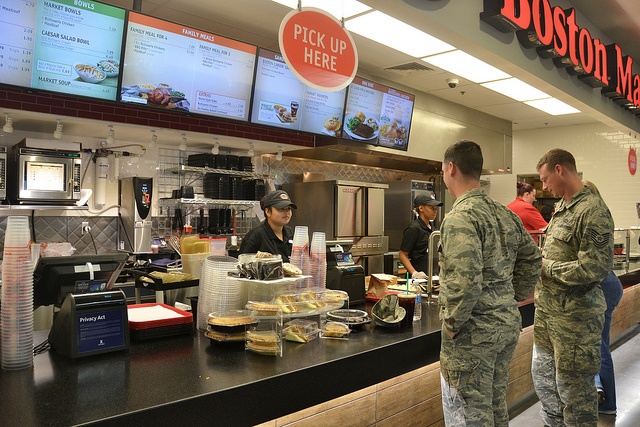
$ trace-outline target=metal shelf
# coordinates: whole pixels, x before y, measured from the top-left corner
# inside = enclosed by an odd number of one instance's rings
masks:
[[[228,206],[243,207],[247,209],[250,209],[259,204],[259,201],[235,200],[225,200],[202,198],[183,198],[179,199],[165,198],[161,198],[158,202],[164,206],[171,207],[178,207],[188,205],[223,205]]]
[[[187,173],[202,174],[211,173],[228,175],[233,176],[237,176],[261,179],[276,179],[277,175],[265,174],[260,174],[252,172],[222,169],[217,169],[206,167],[183,166],[185,165],[171,168],[167,168],[166,171],[175,174],[183,174]]]
[[[63,205],[0,205],[0,210],[87,210],[90,208],[87,206]]]

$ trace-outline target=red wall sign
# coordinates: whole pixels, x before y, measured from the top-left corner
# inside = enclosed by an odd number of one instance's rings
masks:
[[[358,65],[357,51],[350,33],[332,16],[320,9],[314,8],[302,8],[301,12],[295,9],[286,15],[280,26],[279,33],[279,43],[281,52],[287,64],[293,73],[304,83],[316,89],[330,92],[340,90],[348,86],[355,76]]]
[[[630,148],[628,156],[628,165],[629,171],[631,175],[635,175],[635,174],[637,170],[637,154],[635,149],[634,148]]]

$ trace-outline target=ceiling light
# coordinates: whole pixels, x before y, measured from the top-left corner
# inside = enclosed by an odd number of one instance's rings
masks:
[[[496,80],[505,79],[512,76],[460,50],[454,51],[427,57],[422,59],[423,61],[476,83],[486,82]]]
[[[524,103],[547,113],[551,115],[559,115],[579,113],[581,111],[555,98],[548,98],[546,99],[536,100],[523,102]]]
[[[109,144],[113,144],[115,141],[115,133],[113,127],[113,125],[108,125],[109,130],[108,132],[108,136],[106,139],[106,143]]]
[[[4,113],[5,117],[5,123],[3,127],[3,132],[8,133],[13,133],[13,124],[12,126],[13,120],[9,114],[10,113]]]
[[[56,139],[61,139],[63,135],[63,126],[60,119],[56,119],[56,126],[53,136]]]
[[[352,16],[371,10],[372,9],[368,6],[355,0],[343,0],[339,2],[334,1],[329,3],[327,0],[302,0],[302,7],[314,7],[324,10],[339,20],[344,17],[345,18]],[[298,0],[271,0],[277,3],[296,10],[298,6]]]
[[[395,18],[378,11],[374,11],[345,21],[345,27],[350,31],[399,51],[418,58],[443,52],[449,51],[456,48]]]
[[[213,146],[211,150],[212,154],[217,155],[219,154],[219,143],[217,138],[215,138],[214,146]]]
[[[252,157],[255,155],[254,148],[254,146],[252,142],[249,142],[249,150],[247,152],[247,156]]]
[[[179,150],[183,152],[187,150],[187,138],[185,134],[182,134],[182,137],[181,142],[178,148],[179,148]]]
[[[547,98],[551,96],[526,83],[516,78],[506,79],[483,83],[480,85],[518,101],[526,101]]]
[[[283,151],[282,146],[278,146],[278,151],[275,158],[277,161],[281,161],[283,157]]]

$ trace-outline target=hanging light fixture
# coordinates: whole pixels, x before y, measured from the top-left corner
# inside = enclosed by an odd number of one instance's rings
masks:
[[[115,141],[115,133],[113,127],[113,125],[108,125],[109,130],[108,132],[108,136],[106,139],[106,143],[109,144],[113,144]]]
[[[13,124],[12,126],[13,120],[9,114],[10,113],[4,113],[5,117],[5,123],[3,127],[3,132],[8,133],[13,133]]]
[[[277,161],[281,161],[283,157],[283,151],[282,146],[279,146],[277,147],[278,151],[275,158]]]
[[[181,142],[178,148],[179,148],[180,151],[183,152],[187,150],[187,139],[186,134],[183,133]]]
[[[247,156],[252,157],[255,155],[254,148],[254,146],[252,142],[249,142],[249,150],[247,152]]]
[[[61,139],[63,135],[63,124],[61,123],[61,119],[56,119],[56,126],[53,136],[56,139]]]
[[[219,145],[218,138],[215,138],[214,141],[214,145],[211,150],[212,154],[216,155],[219,154]]]

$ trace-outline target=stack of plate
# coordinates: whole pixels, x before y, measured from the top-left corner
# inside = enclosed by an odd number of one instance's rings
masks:
[[[228,277],[228,272],[236,270],[238,262],[236,258],[225,256],[210,256],[203,262],[199,287],[198,300],[198,329],[205,331],[207,328],[207,316],[212,312],[232,310],[237,310],[243,308],[246,303],[246,290],[242,290],[242,282]]]
[[[208,173],[203,176],[203,193],[206,198],[227,200],[230,199],[231,189],[230,177],[227,175]]]
[[[243,200],[260,200],[266,193],[266,189],[265,184],[263,179],[254,179],[250,180],[242,180],[243,190]]]

